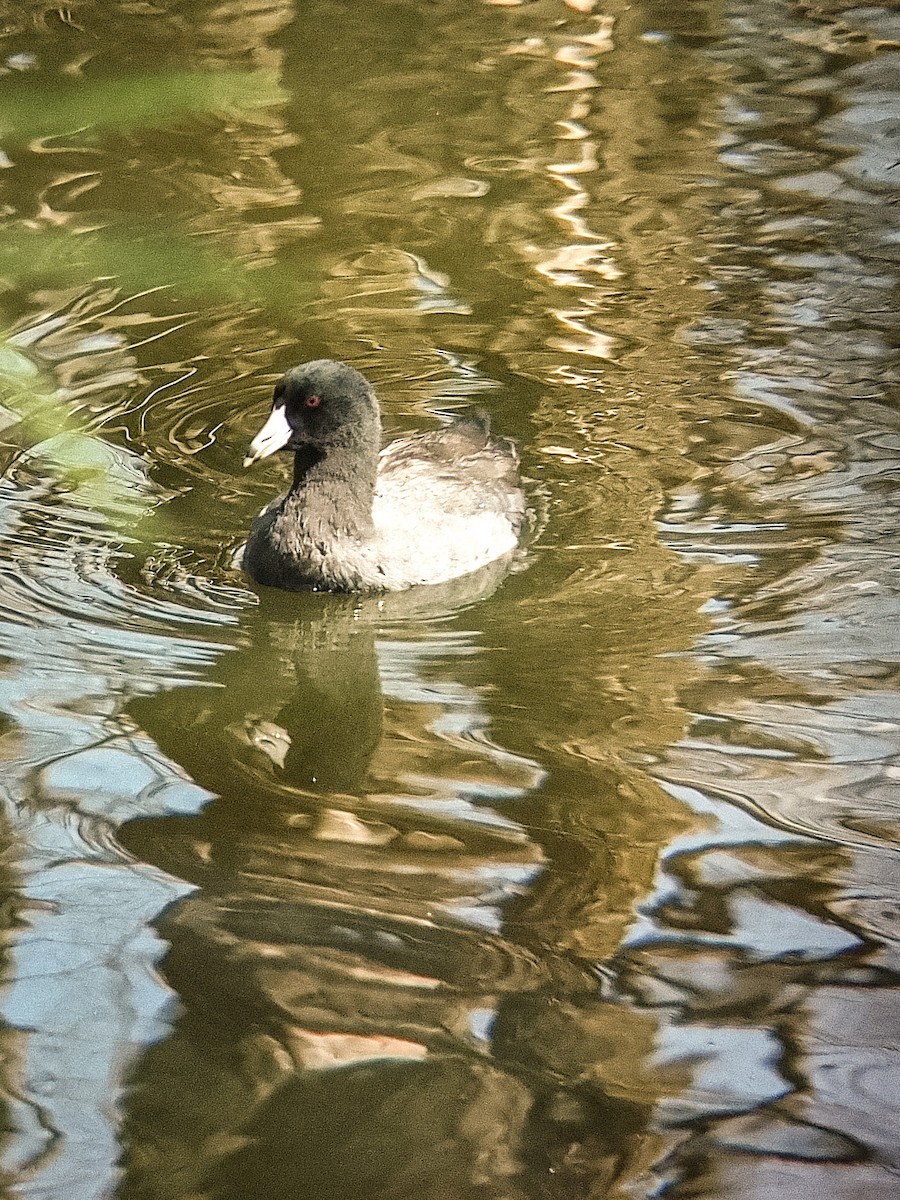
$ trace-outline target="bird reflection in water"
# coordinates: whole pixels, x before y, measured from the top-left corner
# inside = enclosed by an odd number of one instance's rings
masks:
[[[487,721],[477,694],[435,664],[465,662],[467,641],[450,615],[494,590],[507,567],[503,564],[445,586],[373,600],[264,593],[244,647],[221,658],[214,688],[183,688],[133,703],[131,712],[167,754],[215,796],[200,814],[136,820],[121,829],[122,842],[137,856],[194,883],[198,890],[163,913],[156,927],[169,946],[161,969],[182,1003],[167,1038],[144,1054],[133,1073],[124,1132],[126,1152],[120,1195],[305,1196],[518,1196],[536,1121],[568,1134],[600,1101],[558,1096],[559,1087],[528,1063],[528,1017],[503,1015],[516,998],[597,990],[596,978],[563,956],[536,954],[502,935],[503,910],[542,871],[543,851],[504,809],[541,783],[538,765],[470,735]]]

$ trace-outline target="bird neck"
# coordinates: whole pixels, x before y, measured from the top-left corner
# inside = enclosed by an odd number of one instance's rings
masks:
[[[303,447],[295,452],[293,482],[286,502],[314,537],[324,529],[340,531],[355,536],[364,536],[372,531],[372,508],[377,476],[377,456],[362,454],[358,447],[331,447],[326,451],[313,447]]]

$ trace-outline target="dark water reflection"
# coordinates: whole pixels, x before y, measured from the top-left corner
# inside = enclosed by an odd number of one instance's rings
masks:
[[[80,3],[64,9],[2,4],[0,451],[0,745],[4,799],[3,1187],[11,1196],[374,1197],[894,1196],[897,1176],[897,526],[896,184],[898,11],[846,2],[600,6],[585,0],[499,3]],[[476,402],[520,442],[546,523],[522,571],[382,601],[256,594],[230,565],[251,517],[277,485],[276,468],[241,474],[238,465],[276,374],[300,357],[349,358],[379,386],[392,433]]]

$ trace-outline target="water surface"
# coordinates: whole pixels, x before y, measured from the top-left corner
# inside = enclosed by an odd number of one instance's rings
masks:
[[[0,6],[0,324],[0,698],[6,932],[2,1002],[5,1191],[13,1197],[569,1200],[573,1197],[891,1197],[897,1188],[898,603],[897,9],[844,3],[599,4],[584,0],[125,3]],[[381,600],[285,595],[253,587],[231,565],[252,516],[286,477],[287,463],[239,468],[281,370],[322,354],[351,361],[377,385],[391,435],[476,404],[519,443],[545,525],[523,571]]]

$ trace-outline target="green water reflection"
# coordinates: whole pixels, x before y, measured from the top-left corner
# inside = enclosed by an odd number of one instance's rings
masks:
[[[890,339],[895,240],[887,197],[897,23],[890,10],[833,6],[600,4],[587,0],[145,3],[84,1],[58,10],[0,4],[0,152],[1,752],[5,766],[8,959],[4,1003],[5,1186],[17,1196],[502,1198],[806,1194],[888,1196],[897,1161],[895,1108],[883,1078],[894,1064],[896,769],[896,355]],[[286,477],[287,463],[244,475],[238,465],[282,369],[321,354],[350,360],[378,387],[390,433],[434,425],[434,413],[479,405],[520,445],[543,527],[521,570],[384,600],[285,595],[252,588],[231,564],[252,517]]]

